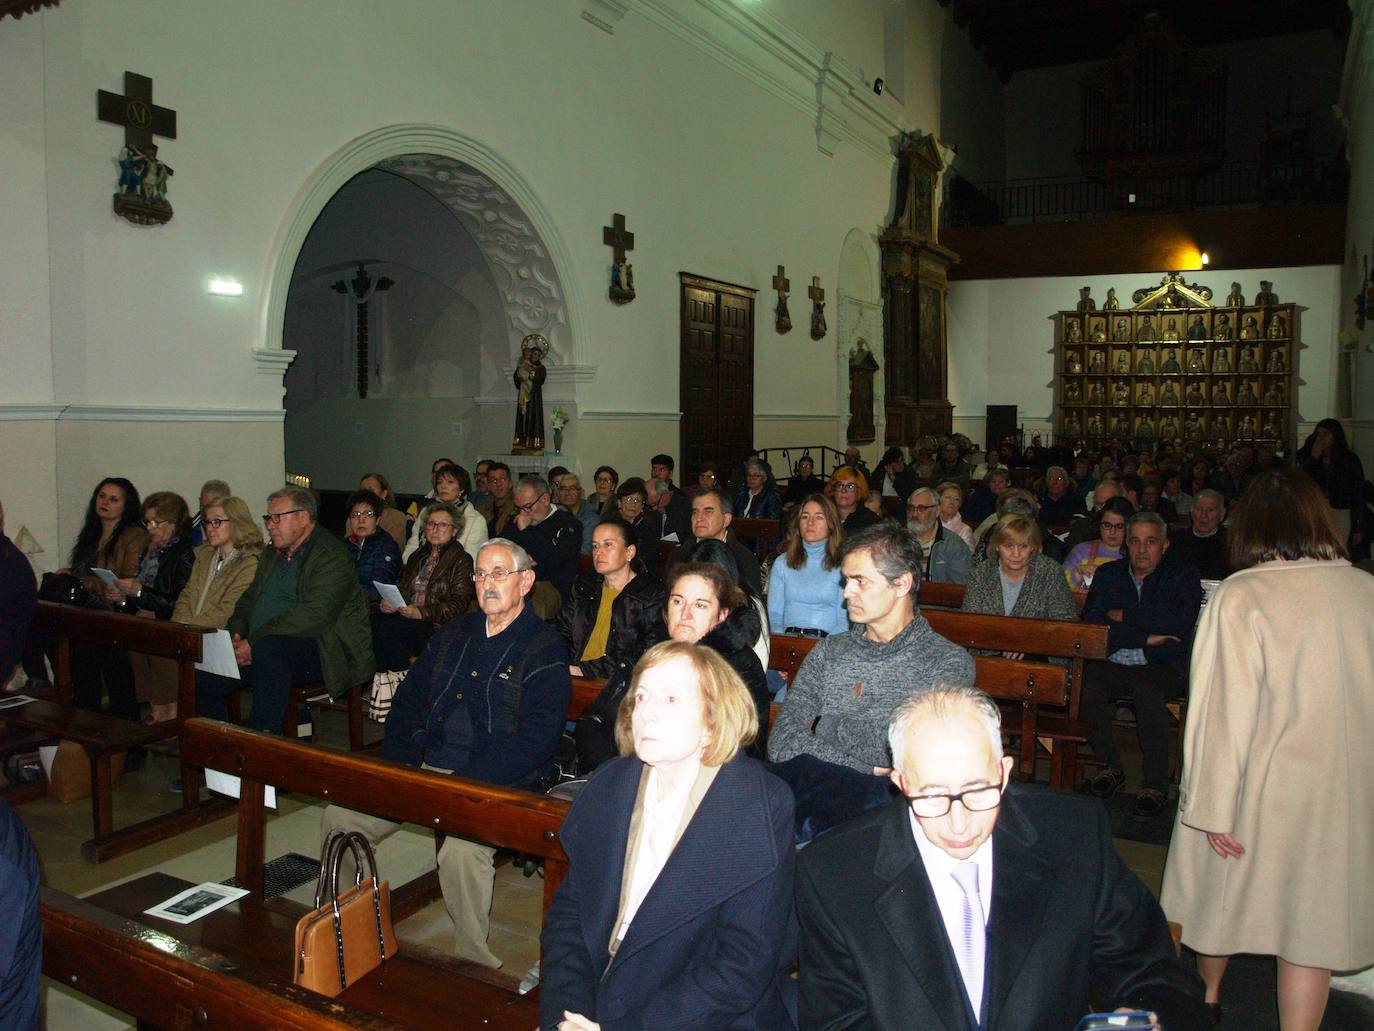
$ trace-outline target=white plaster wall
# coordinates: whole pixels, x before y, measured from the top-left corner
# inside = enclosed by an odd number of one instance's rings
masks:
[[[1093,299],[1101,305],[1108,287],[1115,287],[1124,307],[1135,289],[1160,284],[1163,271],[1100,276],[959,281],[950,284],[948,299],[951,397],[957,417],[984,418],[987,404],[1015,404],[1028,434],[1047,431],[1053,408],[1054,366],[1052,318],[1057,311],[1074,309],[1081,286],[1091,286]],[[1304,306],[1297,319],[1301,341],[1297,357],[1299,442],[1310,425],[1333,411],[1338,320],[1341,309],[1339,265],[1284,268],[1231,270],[1188,273],[1188,279],[1209,286],[1217,299],[1225,299],[1232,281],[1239,281],[1247,299],[1252,299],[1260,280],[1272,281],[1281,301]]]
[[[1339,92],[1343,42],[1325,30],[1279,37],[1256,39],[1203,48],[1202,53],[1219,59],[1228,65],[1226,161],[1258,160],[1266,112],[1311,109],[1313,147],[1318,157],[1334,156],[1340,143],[1340,128],[1330,109]],[[1016,73],[1006,87],[1006,179],[1080,175],[1074,151],[1081,143],[1080,81],[1101,59]]]

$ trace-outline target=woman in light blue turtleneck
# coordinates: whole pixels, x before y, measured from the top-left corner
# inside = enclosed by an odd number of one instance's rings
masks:
[[[807,497],[797,509],[789,525],[785,551],[773,562],[767,589],[769,623],[774,632],[818,637],[845,631],[850,627],[844,605],[839,560],[842,525],[833,501],[817,492]]]

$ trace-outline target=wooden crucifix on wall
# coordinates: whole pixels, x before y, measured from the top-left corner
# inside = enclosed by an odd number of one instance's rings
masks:
[[[811,339],[820,340],[826,335],[827,327],[824,312],[825,305],[824,301],[825,291],[821,288],[819,276],[813,276],[811,285],[808,289],[808,295],[813,304],[811,320]]]
[[[772,285],[777,293],[777,300],[775,328],[779,334],[784,334],[790,331],[792,324],[788,307],[788,293],[790,282],[785,275],[785,269],[784,265],[777,265],[777,273],[772,280]]]
[[[625,215],[615,212],[611,225],[603,228],[603,243],[613,248],[613,261],[610,278],[609,297],[614,303],[622,305],[632,302],[636,295],[633,283],[633,269],[627,258],[627,252],[634,249],[634,234],[627,231]]]
[[[361,262],[352,281],[340,280],[331,285],[331,289],[343,295],[350,295],[355,305],[356,341],[355,345],[357,390],[359,399],[366,399],[368,395],[370,367],[369,332],[370,300],[375,293],[388,291],[394,284],[393,279],[383,276],[374,280],[367,272]]]
[[[114,213],[133,223],[143,225],[164,224],[174,216],[166,196],[168,179],[175,173],[159,156],[153,136],[175,139],[177,134],[176,111],[152,104],[152,79],[126,70],[124,96],[99,89],[97,93],[98,119],[125,127],[125,144],[117,158],[119,173],[113,204]]]

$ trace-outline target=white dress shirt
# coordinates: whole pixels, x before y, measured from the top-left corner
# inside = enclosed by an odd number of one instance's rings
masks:
[[[679,827],[696,779],[696,770],[689,771],[666,797],[659,799],[658,781],[659,771],[651,767],[645,787],[638,848],[623,920],[616,934],[616,940],[623,940],[640,906],[660,874],[673,849]]]
[[[912,832],[934,894],[951,948],[962,938],[964,893],[953,875],[954,869],[962,863],[972,861],[979,867],[978,888],[985,928],[991,912],[993,877],[993,850],[991,834],[967,860],[959,860],[949,855],[928,839],[914,814],[908,809]],[[972,1008],[978,1012],[982,999],[971,1001]]]

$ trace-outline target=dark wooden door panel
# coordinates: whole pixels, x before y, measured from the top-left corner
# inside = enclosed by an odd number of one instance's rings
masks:
[[[688,481],[702,461],[716,461],[724,471],[743,457],[752,445],[753,423],[753,360],[754,294],[753,290],[682,274],[680,396],[682,413],[679,454],[683,469],[680,479]]]

